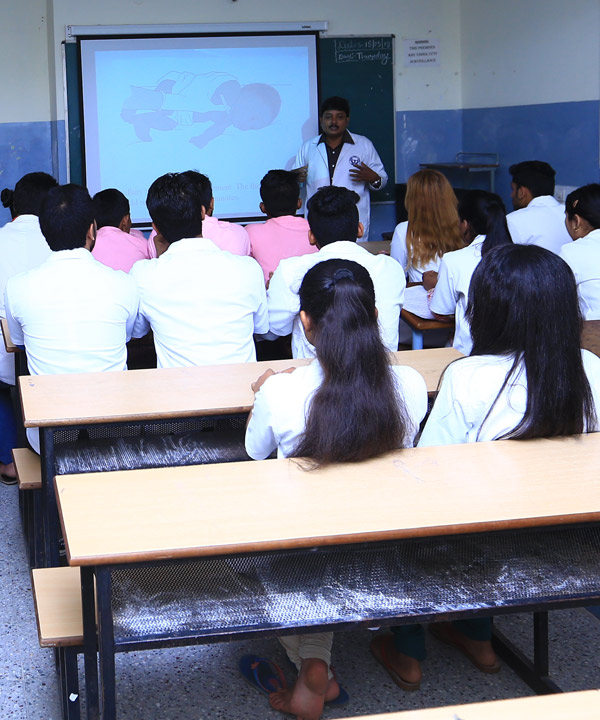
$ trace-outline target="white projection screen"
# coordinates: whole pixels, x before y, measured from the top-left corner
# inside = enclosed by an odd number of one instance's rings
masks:
[[[290,168],[301,143],[318,132],[317,37],[314,33],[153,38],[149,37],[80,39],[85,181],[90,193],[115,186],[130,200],[132,221],[142,225],[150,223],[145,202],[148,186],[162,174],[193,169],[208,175],[213,185],[216,217],[235,219],[259,217],[259,182],[268,169]]]

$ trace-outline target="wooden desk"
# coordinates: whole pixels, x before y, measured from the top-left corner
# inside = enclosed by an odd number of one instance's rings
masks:
[[[379,241],[373,241],[357,242],[357,245],[367,250],[371,253],[376,255],[381,253],[390,254],[391,241],[387,240],[381,240]]]
[[[175,425],[183,426],[186,421],[210,416],[221,417],[247,413],[252,408],[254,396],[250,386],[268,367],[278,370],[305,364],[310,360],[282,360],[229,365],[46,376],[30,376],[19,378],[19,384],[25,427],[39,427],[40,433],[44,511],[46,560],[38,559],[35,564],[58,565],[58,532],[53,479],[58,469],[55,456],[57,431],[69,428],[85,429],[100,426],[149,422],[169,423],[169,433]],[[444,348],[423,352],[401,352],[394,354],[398,363],[412,366],[424,376],[429,393],[436,391],[441,373],[450,362],[461,356],[457,350]]]
[[[592,527],[595,540],[579,541],[581,530],[556,527],[600,521],[600,486],[596,480],[600,453],[600,433],[577,438],[521,442],[506,441],[398,451],[371,462],[304,472],[295,461],[282,460],[56,477],[56,491],[70,564],[81,566],[87,689],[92,705],[97,701],[96,644],[98,640],[106,720],[116,717],[114,654],[118,651],[246,637],[260,633],[285,634],[306,626],[341,630],[359,624],[391,624],[538,610],[535,663],[521,670],[529,683],[543,691],[558,689],[548,678],[545,617],[547,609],[593,603],[600,595],[600,559],[597,552],[597,528]],[[113,615],[113,597],[125,605],[137,567],[157,563],[156,572],[179,578],[186,573],[178,564],[189,562],[191,576],[203,579],[188,616],[193,624],[143,635],[129,629],[135,622],[125,607],[126,622]],[[413,567],[412,587],[418,595],[429,574],[443,584],[443,601],[420,598],[408,608],[408,595],[394,587],[362,600],[343,584],[359,576],[364,558],[407,549],[420,557],[441,558],[436,576],[435,560],[392,566],[394,581],[405,582]],[[267,565],[281,573],[303,571],[281,580],[286,600],[294,590],[304,598],[305,580],[320,583],[326,608],[333,607],[334,586],[329,586],[320,565],[313,571],[304,569],[314,563],[330,563],[346,615],[328,615],[321,605],[308,623],[303,613],[280,620],[274,602],[263,604],[257,590],[278,582],[279,575],[270,575],[268,584],[260,574]],[[474,566],[491,575],[486,586],[508,594],[499,600],[484,596],[468,602],[459,578],[472,576]],[[164,605],[149,607],[159,595],[160,579],[153,579],[150,595],[136,594],[135,613],[165,621]],[[469,555],[476,543],[499,543],[502,567]],[[528,567],[533,562],[532,589],[525,578],[526,594],[513,596],[512,566],[522,582]],[[243,609],[259,603],[259,618],[240,622],[232,609],[237,601]],[[212,584],[214,575],[232,613],[217,608]],[[570,538],[567,552],[583,555],[567,562],[559,551],[566,536]],[[94,617],[94,577],[98,593],[98,639]],[[558,564],[559,581],[546,571],[545,562]],[[208,627],[199,618],[204,607],[213,608]],[[550,561],[538,555],[551,538]],[[180,608],[189,596],[184,594],[169,602]],[[460,546],[468,554],[467,563],[455,550]],[[567,570],[578,577],[566,582],[563,573]],[[219,583],[227,581],[234,588],[224,590]],[[367,565],[369,582],[373,576],[371,565]]]
[[[414,314],[403,308],[401,311],[401,319],[405,321],[411,329],[412,333],[412,347],[413,351],[422,350],[424,345],[423,331],[438,329],[446,329],[449,331],[453,329],[455,324],[454,321],[448,322],[443,322],[436,320],[422,318]]]

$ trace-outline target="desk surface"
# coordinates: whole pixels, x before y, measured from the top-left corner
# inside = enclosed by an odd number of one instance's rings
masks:
[[[524,441],[503,441],[401,450],[366,463],[335,466],[307,473],[293,460],[279,460],[61,476],[56,476],[56,490],[69,561],[74,565],[151,560],[360,542],[600,520],[600,484],[597,480],[600,463],[600,432],[576,438]]]
[[[385,253],[389,255],[391,246],[391,240],[380,240],[378,241],[373,241],[357,242],[357,246],[358,245],[363,248],[368,250],[370,253],[375,254]]]
[[[8,325],[6,318],[0,318],[0,324],[5,348],[8,353],[14,353],[22,351],[19,347],[14,344],[10,336]]]
[[[254,402],[250,385],[269,367],[279,370],[304,364],[310,361],[297,359],[228,365],[47,376],[26,376],[19,378],[19,382],[25,427],[42,427],[173,418],[248,412]],[[425,379],[428,392],[436,391],[441,373],[450,362],[462,355],[451,347],[424,351],[404,351],[395,354],[398,364],[410,365],[419,371]]]

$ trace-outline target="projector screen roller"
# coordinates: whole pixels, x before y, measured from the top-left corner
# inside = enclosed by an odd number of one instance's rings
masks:
[[[85,39],[80,41],[82,80],[83,123],[86,183],[91,194],[115,186],[130,199],[132,223],[149,223],[145,200],[149,185],[162,174],[193,169],[210,176],[215,198],[215,215],[224,218],[259,218],[259,184],[268,169],[290,168],[301,143],[318,132],[316,37],[313,33],[293,35],[259,35],[222,37]]]

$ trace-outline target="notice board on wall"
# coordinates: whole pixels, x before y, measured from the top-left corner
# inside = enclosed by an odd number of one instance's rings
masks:
[[[393,201],[395,197],[395,116],[394,89],[394,37],[382,36],[332,37],[319,39],[319,64],[320,100],[336,95],[345,97],[350,101],[351,115],[350,130],[367,137],[373,142],[382,160],[389,177],[388,184],[385,190],[371,194],[374,201]]]

